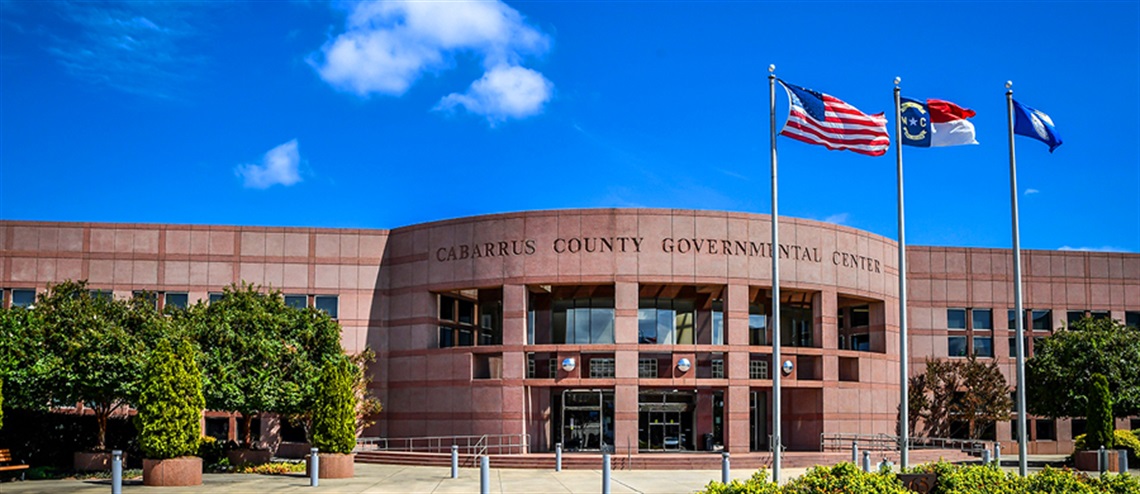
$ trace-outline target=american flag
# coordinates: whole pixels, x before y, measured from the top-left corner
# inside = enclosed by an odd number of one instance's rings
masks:
[[[790,84],[780,80],[788,94],[790,103],[790,113],[786,123],[780,134],[810,144],[822,145],[831,150],[848,150],[861,154],[873,156],[882,156],[889,149],[890,140],[886,128],[887,120],[883,113],[872,115],[866,115],[854,107],[832,96],[820,92]]]

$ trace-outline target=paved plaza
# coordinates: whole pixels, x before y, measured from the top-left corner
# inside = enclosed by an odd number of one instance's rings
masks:
[[[356,464],[355,478],[339,480],[322,479],[318,488],[309,487],[309,478],[301,475],[277,476],[250,474],[204,474],[202,486],[182,488],[142,486],[141,480],[124,482],[123,494],[159,493],[174,494],[209,492],[231,494],[246,493],[268,494],[281,492],[370,494],[375,493],[478,493],[480,488],[479,469],[461,468],[459,479],[450,479],[450,468],[388,465]],[[513,469],[490,469],[490,493],[600,493],[602,489],[602,470],[565,470],[561,472]],[[687,470],[671,471],[635,470],[612,472],[611,493],[628,493],[665,494],[696,492],[712,480],[720,480],[720,471],[691,471]],[[8,481],[0,484],[0,492],[7,494],[52,493],[103,494],[111,491],[109,480]],[[747,479],[753,470],[733,469],[733,478]],[[786,477],[800,476],[806,469],[783,469]]]

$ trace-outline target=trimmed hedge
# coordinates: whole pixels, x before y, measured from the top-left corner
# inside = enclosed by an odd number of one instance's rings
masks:
[[[356,446],[355,426],[357,397],[353,389],[355,374],[361,370],[344,355],[326,360],[316,387],[313,401],[312,420],[312,445],[316,447],[323,453],[350,454]]]
[[[1090,388],[1088,395],[1087,430],[1085,449],[1096,450],[1103,446],[1110,449],[1115,445],[1113,436],[1114,426],[1112,411],[1112,397],[1109,390],[1106,376],[1095,372],[1091,377]]]
[[[202,392],[202,380],[195,359],[196,352],[189,342],[183,340],[175,350],[170,341],[163,339],[147,358],[142,377],[142,390],[137,405],[140,448],[146,457],[152,459],[165,459],[194,455],[198,452],[201,434],[200,419],[205,403]]]
[[[994,465],[982,466],[977,465],[961,466],[941,462],[918,466],[909,471],[917,473],[937,473],[938,481],[930,494],[1018,494],[1022,493],[1129,494],[1140,493],[1140,479],[1128,474],[1108,474],[1101,478],[1092,478],[1082,473],[1048,468],[1022,479],[1014,473],[1002,470]],[[701,493],[709,494],[774,494],[903,493],[911,492],[903,487],[897,475],[893,472],[865,473],[852,463],[847,462],[831,467],[816,467],[781,487],[769,481],[767,470],[759,470],[746,482],[735,480],[728,484],[710,482]]]

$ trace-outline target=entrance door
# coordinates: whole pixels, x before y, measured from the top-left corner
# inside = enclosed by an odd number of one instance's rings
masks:
[[[768,446],[767,414],[767,393],[763,391],[752,390],[750,394],[750,451],[762,451],[767,450]]]
[[[674,391],[652,391],[639,393],[639,451],[693,451],[695,438],[693,427],[696,410],[695,404],[696,398],[695,393]]]
[[[560,423],[559,439],[566,451],[601,450],[612,449],[613,429],[613,392],[605,390],[563,390],[561,394]]]

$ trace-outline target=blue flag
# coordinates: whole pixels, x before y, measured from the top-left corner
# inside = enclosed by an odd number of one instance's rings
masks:
[[[1063,143],[1062,139],[1056,131],[1052,119],[1043,112],[1021,104],[1013,99],[1015,119],[1014,133],[1039,140],[1047,144],[1050,152]]]

